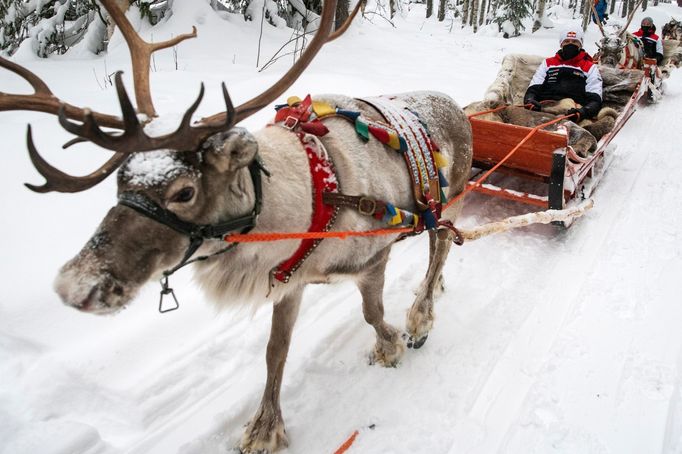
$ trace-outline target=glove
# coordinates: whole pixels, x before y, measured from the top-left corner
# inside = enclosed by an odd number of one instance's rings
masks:
[[[542,111],[542,105],[537,101],[533,99],[531,99],[526,103],[524,107],[532,111],[538,111],[538,112]]]
[[[571,120],[578,121],[585,118],[586,116],[586,112],[584,108],[576,109],[577,108],[573,108],[566,111],[564,115],[572,116]]]

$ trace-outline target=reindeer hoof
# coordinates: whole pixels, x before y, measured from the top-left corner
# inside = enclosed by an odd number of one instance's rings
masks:
[[[272,413],[259,411],[261,417],[257,417],[249,423],[240,443],[239,450],[240,454],[270,454],[288,447],[288,440],[284,426],[280,416],[274,416]]]
[[[403,336],[396,332],[389,341],[378,339],[373,351],[369,356],[369,364],[371,365],[378,364],[384,367],[397,367],[405,350],[405,345]]]
[[[411,336],[410,335],[407,341],[407,347],[410,348],[414,349],[418,349],[423,346],[426,341],[428,337],[428,333],[415,340],[416,339]]]

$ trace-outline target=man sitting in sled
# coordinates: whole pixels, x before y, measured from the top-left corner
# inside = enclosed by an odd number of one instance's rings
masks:
[[[581,27],[571,27],[562,32],[560,36],[560,49],[555,56],[545,59],[537,69],[524,96],[524,103],[527,108],[534,111],[543,111],[544,107],[542,101],[559,101],[567,98],[573,100],[575,104],[563,112],[551,112],[572,115],[571,119],[577,123],[581,120],[596,117],[602,105],[602,79],[597,65],[593,63],[592,57],[582,49],[583,33]]]

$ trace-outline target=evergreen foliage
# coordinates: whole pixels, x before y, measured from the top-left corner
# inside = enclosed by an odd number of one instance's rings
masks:
[[[93,0],[0,0],[0,51],[12,55],[26,39],[30,39],[33,50],[37,55],[44,58],[51,54],[63,54],[74,45],[81,41],[88,29],[97,20],[101,29],[106,28],[105,11]],[[130,4],[138,7],[142,16],[154,25],[162,18],[170,8],[170,2],[166,0],[129,0]],[[100,43],[92,49],[95,53],[106,48],[107,33],[101,33]]]
[[[526,30],[523,24],[523,20],[532,16],[533,10],[533,5],[531,0],[500,0],[498,7],[498,11],[493,22],[497,23],[500,30],[505,38],[519,36],[522,30]]]

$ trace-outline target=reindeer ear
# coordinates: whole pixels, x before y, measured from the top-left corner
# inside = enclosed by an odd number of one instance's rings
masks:
[[[258,150],[258,144],[254,136],[244,128],[235,127],[226,132],[220,133],[213,136],[204,142],[203,148],[206,150],[205,155],[207,162],[215,167],[221,172],[234,171],[247,165],[253,160]]]

